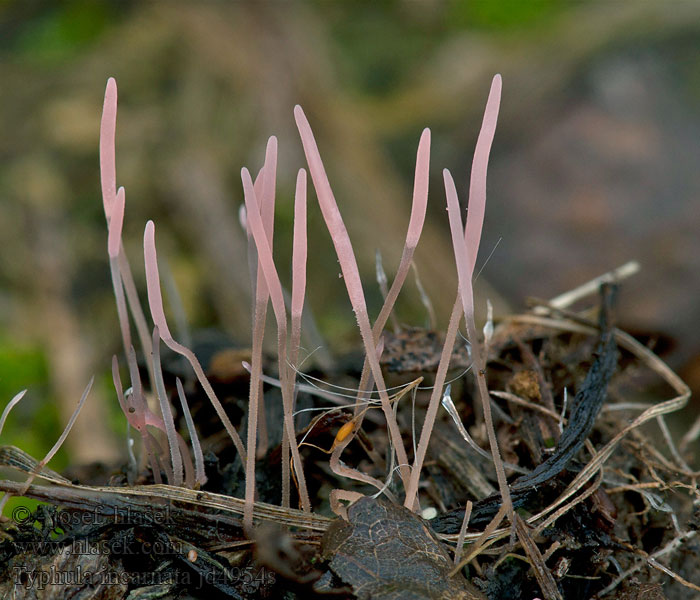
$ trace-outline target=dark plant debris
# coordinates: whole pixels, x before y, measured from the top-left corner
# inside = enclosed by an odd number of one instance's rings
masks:
[[[684,404],[683,389],[652,353],[613,326],[615,286],[603,285],[597,321],[546,307],[501,321],[490,342],[487,375],[502,458],[522,472],[506,468],[515,512],[514,522],[489,527],[501,504],[493,463],[469,446],[445,410],[437,418],[421,480],[419,500],[422,511],[411,511],[389,500],[403,497],[397,477],[387,479],[392,467],[385,428],[378,409],[370,408],[355,439],[344,451],[341,460],[386,483],[388,495],[333,473],[328,456],[343,428],[355,423],[353,412],[306,388],[299,389],[298,406],[315,410],[297,424],[297,442],[303,457],[313,513],[301,513],[293,487],[291,508],[280,507],[281,415],[273,401],[267,405],[268,444],[257,462],[258,491],[252,540],[243,532],[242,465],[229,438],[221,434],[209,401],[193,379],[185,383],[194,420],[200,424],[208,482],[199,490],[155,485],[149,468],[72,469],[72,482],[45,468],[23,495],[43,501],[33,513],[3,521],[0,536],[0,597],[49,599],[62,597],[57,573],[91,572],[72,588],[72,598],[278,598],[447,599],[532,600],[536,598],[656,600],[697,596],[700,549],[695,473],[689,470],[662,418]],[[436,334],[413,328],[391,336],[385,368],[401,386],[413,382],[419,370],[428,384],[443,342]],[[246,350],[208,346],[202,360],[228,413],[244,423],[249,373],[234,366]],[[452,396],[463,426],[476,444],[487,450],[488,441],[472,390],[472,379],[464,374],[466,353],[454,354]],[[414,394],[400,400],[413,406],[399,413],[403,439],[410,440],[424,415],[431,390],[414,386]],[[39,469],[38,462],[15,447],[0,447],[0,465],[28,474]],[[348,388],[356,387],[362,365],[343,361],[343,371],[306,373]],[[328,495],[335,487],[364,495],[347,509],[347,520],[331,517]],[[179,361],[164,360],[173,366],[165,381],[176,408],[175,376],[186,377]],[[661,376],[674,391],[659,399],[659,384],[645,392],[650,372]],[[2,480],[0,491],[24,493],[23,482]],[[186,432],[183,414],[175,416],[180,431]],[[266,384],[266,397],[274,398],[273,384]],[[464,524],[466,502],[471,508],[468,526]],[[265,369],[273,373],[274,360]]]

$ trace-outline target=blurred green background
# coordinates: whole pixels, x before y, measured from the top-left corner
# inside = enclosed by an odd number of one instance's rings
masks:
[[[369,304],[375,316],[381,299],[374,280],[374,253],[379,247],[390,278],[397,263],[408,219],[416,146],[423,126],[433,131],[429,217],[415,262],[443,325],[455,285],[440,169],[450,167],[465,200],[472,153],[492,75],[501,72],[504,82],[500,121],[491,161],[488,208],[480,264],[501,240],[479,280],[480,303],[490,296],[500,313],[521,308],[527,296],[551,297],[634,258],[642,262],[642,273],[625,284],[619,313],[621,325],[659,340],[669,362],[700,389],[700,212],[697,201],[700,190],[700,2],[458,1],[454,0],[255,2],[0,1],[0,407],[25,386],[30,391],[11,416],[3,439],[39,456],[52,445],[92,373],[98,383],[67,445],[75,461],[111,460],[122,454],[122,428],[108,374],[111,355],[121,349],[110,284],[98,170],[98,128],[106,79],[113,75],[118,81],[117,182],[126,187],[125,245],[140,286],[142,282],[141,240],[146,219],[155,219],[160,257],[167,258],[192,327],[218,327],[246,345],[250,328],[250,296],[245,242],[236,217],[242,200],[240,167],[260,168],[268,135],[277,135],[280,143],[275,250],[281,275],[288,280],[292,198],[296,170],[305,164],[291,112],[300,103],[310,120],[363,271]],[[311,195],[308,301],[331,352],[342,352],[359,340],[327,232]],[[411,280],[396,313],[401,321],[424,326],[425,316]],[[67,463],[65,453],[52,464],[56,469]]]

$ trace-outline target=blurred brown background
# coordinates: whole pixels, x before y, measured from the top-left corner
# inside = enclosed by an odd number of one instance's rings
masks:
[[[291,111],[301,103],[310,121],[363,270],[369,303],[375,315],[381,299],[374,280],[374,252],[379,247],[391,278],[407,226],[416,147],[422,127],[431,127],[433,136],[429,217],[417,257],[421,278],[441,316],[453,297],[455,285],[440,169],[450,167],[465,199],[471,158],[491,77],[500,71],[504,81],[501,117],[492,155],[487,216],[480,264],[502,238],[481,276],[480,293],[495,300],[500,311],[521,309],[527,296],[551,297],[634,258],[642,263],[642,272],[624,285],[619,314],[622,325],[657,339],[668,360],[700,390],[700,213],[697,200],[700,189],[700,2],[423,1],[345,2],[88,2],[36,3],[20,1],[0,3],[0,407],[24,386],[31,389],[2,436],[38,455],[51,445],[93,372],[98,383],[70,441],[76,458],[114,458],[123,446],[110,425],[122,430],[108,376],[109,359],[121,349],[106,254],[106,231],[99,192],[98,127],[106,78],[115,76],[120,90],[117,129],[117,180],[127,191],[125,245],[141,284],[141,240],[146,219],[155,219],[160,256],[168,261],[192,327],[217,327],[245,344],[249,334],[250,297],[245,242],[238,225],[241,166],[259,169],[268,135],[278,135],[280,148],[275,249],[281,275],[288,276],[292,195],[296,170],[305,164]],[[359,340],[328,236],[312,198],[308,301],[331,350],[341,351]],[[412,280],[397,310],[400,320],[423,326],[426,321]]]

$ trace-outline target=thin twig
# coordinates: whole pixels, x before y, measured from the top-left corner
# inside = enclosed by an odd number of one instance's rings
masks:
[[[473,505],[472,501],[467,501],[465,509],[465,514],[460,531],[455,551],[454,561],[455,565],[459,564],[464,547],[464,541]]]

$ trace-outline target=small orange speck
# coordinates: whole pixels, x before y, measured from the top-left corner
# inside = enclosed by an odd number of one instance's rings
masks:
[[[352,420],[344,424],[339,430],[337,434],[334,442],[334,446],[341,442],[350,435],[354,427],[354,421]]]

